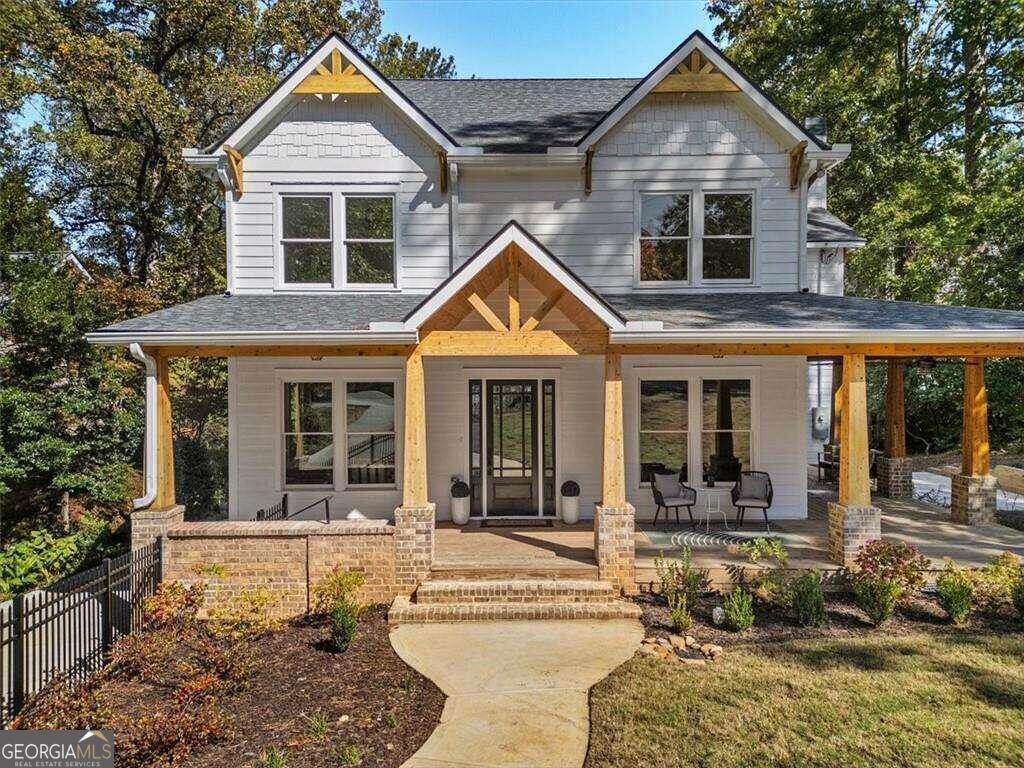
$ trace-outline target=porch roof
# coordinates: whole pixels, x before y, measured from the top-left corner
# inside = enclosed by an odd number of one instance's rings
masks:
[[[627,329],[612,336],[637,341],[686,338],[699,341],[821,339],[903,338],[980,340],[991,338],[1024,343],[1024,312],[800,293],[704,293],[676,294],[648,293],[606,294],[601,297],[628,321]],[[403,327],[403,319],[423,301],[424,294],[345,292],[302,295],[213,295],[114,324],[88,335],[90,341],[103,344],[153,343],[253,343],[264,340],[323,344],[350,341],[416,342],[416,333]]]

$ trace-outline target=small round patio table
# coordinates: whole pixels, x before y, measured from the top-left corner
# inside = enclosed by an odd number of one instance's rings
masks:
[[[721,493],[716,489],[698,489],[698,508],[700,508],[700,497],[704,496],[705,524],[706,533],[710,533],[710,527],[712,516],[721,515],[724,529],[728,532],[729,528],[726,514],[721,505]]]

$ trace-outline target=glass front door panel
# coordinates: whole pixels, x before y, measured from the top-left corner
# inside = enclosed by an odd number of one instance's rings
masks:
[[[488,495],[487,516],[537,515],[538,509],[536,446],[537,422],[537,385],[535,381],[488,381]]]

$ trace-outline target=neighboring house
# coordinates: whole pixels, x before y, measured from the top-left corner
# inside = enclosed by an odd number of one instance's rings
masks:
[[[107,327],[89,336],[97,344],[129,344],[151,370],[148,507],[174,502],[166,476],[166,356],[229,356],[230,518],[246,521],[287,494],[293,511],[328,495],[338,516],[357,508],[365,517],[403,520],[402,509],[448,519],[452,477],[468,480],[474,517],[557,516],[562,482],[578,481],[584,517],[598,515],[596,555],[602,574],[629,573],[633,554],[623,532],[652,515],[651,473],[670,470],[701,490],[713,476],[724,505],[741,470],[766,470],[774,482],[773,518],[807,516],[807,470],[812,409],[827,408],[831,372],[815,360],[844,356],[844,474],[831,528],[840,561],[879,527],[867,488],[865,356],[1018,354],[1024,341],[1024,316],[1017,313],[843,298],[843,256],[864,241],[825,208],[826,174],[849,155],[850,145],[827,143],[817,122],[807,128],[776,105],[707,39],[695,32],[641,79],[573,79],[389,81],[338,36],[325,40],[220,142],[184,154],[190,166],[219,178],[225,188],[228,292]],[[968,478],[988,474],[980,462],[964,469]]]

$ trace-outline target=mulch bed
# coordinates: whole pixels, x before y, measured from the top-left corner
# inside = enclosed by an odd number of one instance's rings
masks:
[[[934,600],[923,594],[911,596],[900,608],[895,616],[878,628],[873,627],[849,596],[839,593],[826,594],[827,623],[818,628],[799,627],[787,612],[761,604],[755,604],[756,620],[753,627],[741,634],[713,624],[711,611],[722,602],[718,595],[705,595],[692,613],[694,624],[689,632],[700,644],[709,643],[724,647],[804,639],[841,638],[880,633],[891,636],[907,635],[919,632],[1019,632],[1021,625],[1015,618],[995,616],[976,610],[965,627],[953,627]],[[660,595],[646,592],[633,598],[643,611],[641,619],[648,637],[667,637],[673,633],[667,605]]]
[[[438,724],[445,697],[433,683],[405,664],[392,649],[389,641],[385,606],[367,610],[360,619],[358,635],[345,653],[333,653],[326,644],[326,628],[300,621],[259,640],[257,670],[244,690],[220,702],[231,723],[228,736],[194,754],[182,765],[251,768],[262,751],[275,748],[285,754],[287,768],[315,768],[340,765],[338,750],[354,746],[360,757],[360,768],[391,768],[399,766],[424,743]],[[307,737],[308,718],[320,711],[331,721],[325,738],[314,740]]]

